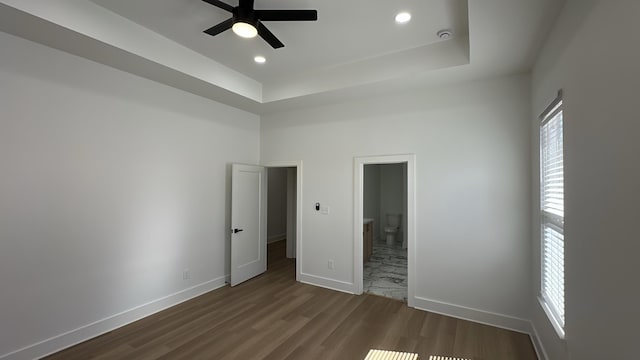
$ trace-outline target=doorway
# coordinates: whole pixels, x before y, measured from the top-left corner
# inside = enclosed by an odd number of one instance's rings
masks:
[[[302,216],[302,161],[277,161],[263,164],[268,173],[267,200],[267,224],[269,224],[269,218],[279,217],[272,225],[271,233],[268,231],[267,261],[269,265],[269,256],[273,257],[271,263],[282,260],[295,263],[295,278],[298,282],[300,278],[301,260],[302,226],[301,224]],[[269,209],[270,202],[277,197],[279,204],[275,208]],[[269,184],[273,181],[275,185],[270,194]],[[280,211],[277,215],[274,211]],[[283,233],[283,223],[285,224]]]
[[[296,199],[297,195],[296,186],[297,182],[296,178],[297,176],[295,167],[267,167],[267,174],[268,183],[267,190],[267,271],[275,269],[280,269],[295,262],[296,254]]]
[[[406,230],[406,163],[394,163],[390,164],[364,164],[363,210],[364,241],[363,261],[363,292],[407,302],[407,253]]]
[[[362,294],[365,290],[365,275],[368,289],[372,293],[404,300],[412,307],[414,303],[413,285],[414,281],[415,227],[415,154],[397,155],[358,157],[354,158],[354,277],[355,293]],[[371,288],[370,284],[376,280],[382,278],[388,285],[397,282],[394,289]],[[372,232],[366,241],[363,232],[370,228]],[[385,231],[385,227],[396,227],[396,232]],[[392,236],[387,246],[388,235]],[[391,259],[396,256],[400,258],[395,261]]]
[[[299,282],[301,265],[300,256],[302,195],[301,197],[302,180],[302,161],[297,161],[272,163],[264,165],[230,164],[230,209],[229,213],[230,233],[229,245],[230,273],[227,281],[233,286],[266,272],[269,254],[267,243],[268,199],[268,168],[286,168],[287,178],[286,191],[287,195],[286,206],[286,239],[290,239],[282,247],[285,255],[282,259],[289,259],[290,267],[295,270],[295,280]]]

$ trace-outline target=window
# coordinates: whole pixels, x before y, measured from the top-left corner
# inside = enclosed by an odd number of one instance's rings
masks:
[[[561,92],[558,97],[545,111],[541,117],[540,134],[540,163],[541,185],[540,193],[541,207],[541,295],[540,299],[544,309],[561,338],[564,337],[564,322],[565,318],[564,303],[564,182],[563,159],[563,106]]]

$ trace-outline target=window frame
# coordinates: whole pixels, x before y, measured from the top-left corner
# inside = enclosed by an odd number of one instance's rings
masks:
[[[565,283],[564,276],[564,261],[565,257],[564,248],[564,196],[565,192],[564,185],[564,174],[565,170],[564,161],[564,116],[563,97],[562,90],[559,90],[557,96],[547,108],[542,113],[539,117],[539,148],[540,174],[539,193],[540,197],[539,202],[539,217],[540,239],[540,286],[538,300],[560,339],[565,339],[565,321],[560,314],[553,302],[545,296],[545,264],[546,260],[545,253],[545,245],[547,244],[545,228],[549,227],[553,230],[562,234],[562,242],[563,248],[562,261],[563,267],[562,271],[563,281],[561,285],[563,289],[562,300],[562,314],[566,305],[564,287]],[[544,206],[544,191],[545,185],[543,155],[544,150],[542,140],[543,128],[561,112],[563,117],[561,130],[562,138],[562,163],[563,185],[562,189],[563,199],[563,215],[561,216],[545,211]]]

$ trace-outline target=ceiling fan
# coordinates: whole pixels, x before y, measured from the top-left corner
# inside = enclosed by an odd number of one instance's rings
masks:
[[[216,35],[231,28],[236,34],[242,37],[249,38],[259,35],[275,49],[284,47],[284,44],[270,31],[262,24],[262,21],[317,21],[317,10],[258,10],[254,9],[254,0],[239,0],[239,5],[234,7],[219,0],[202,0],[208,3],[222,9],[232,13],[232,17],[204,31],[206,33],[212,36]]]

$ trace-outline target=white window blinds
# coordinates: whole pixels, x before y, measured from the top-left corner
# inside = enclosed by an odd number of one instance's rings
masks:
[[[564,329],[564,182],[563,159],[563,120],[562,101],[560,97],[543,115],[540,131],[541,171],[541,226],[542,248],[542,285],[541,294],[542,300],[548,308],[551,317]]]

